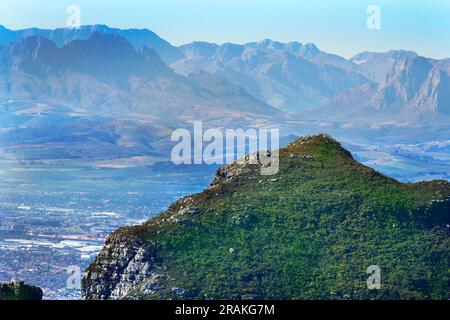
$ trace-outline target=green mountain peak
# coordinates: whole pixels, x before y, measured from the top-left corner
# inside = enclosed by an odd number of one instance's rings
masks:
[[[450,205],[450,183],[442,181],[411,184],[398,182],[358,163],[337,141],[325,135],[300,138],[279,151],[280,169],[278,174],[273,176],[260,176],[259,165],[253,165],[244,160],[234,162],[218,170],[216,178],[204,192],[180,199],[166,211],[140,226],[122,228],[110,236],[103,250],[89,269],[83,281],[85,299],[389,299],[449,299],[448,280]],[[373,290],[368,288],[368,270],[374,266],[381,270],[381,288]]]

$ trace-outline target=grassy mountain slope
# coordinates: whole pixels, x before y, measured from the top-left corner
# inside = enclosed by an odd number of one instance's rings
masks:
[[[219,170],[216,178],[208,189],[202,193],[185,198],[172,205],[169,210],[141,226],[122,228],[110,236],[105,247],[91,266],[83,282],[85,299],[176,299],[180,298],[199,299],[449,299],[449,265],[450,183],[443,181],[413,184],[405,184],[386,177],[358,163],[335,141],[327,136],[320,135],[297,140],[280,151],[280,173],[275,176],[261,176],[258,166],[241,163],[234,163]],[[381,267],[382,290],[368,291],[366,270],[371,264]]]

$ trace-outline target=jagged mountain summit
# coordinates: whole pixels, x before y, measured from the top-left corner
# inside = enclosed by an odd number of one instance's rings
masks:
[[[359,64],[375,77],[377,77],[379,82],[371,82],[342,91],[331,103],[315,115],[319,117],[337,120],[347,119],[363,121],[370,123],[375,121],[379,122],[393,120],[400,123],[439,125],[447,124],[450,119],[450,59],[436,60],[423,57],[408,51],[394,51],[387,54],[376,54],[364,53],[352,59]],[[380,68],[380,64],[384,65],[386,69]],[[377,75],[377,71],[383,73],[383,75]]]
[[[380,88],[373,98],[372,102],[375,107],[384,110],[399,111],[414,98],[426,79],[433,66],[432,62],[425,58],[417,56],[418,57],[412,57],[401,58],[395,61],[391,69],[387,74],[385,80]]]
[[[0,98],[5,101],[27,102],[31,101],[52,106],[64,106],[72,109],[81,109],[89,112],[115,114],[142,114],[146,116],[179,118],[184,116],[203,120],[217,112],[237,118],[243,116],[236,111],[242,111],[242,105],[247,106],[242,112],[277,116],[280,112],[247,94],[242,90],[234,90],[233,101],[228,101],[229,96],[221,96],[220,92],[212,92],[192,81],[173,72],[154,51],[146,47],[136,50],[127,40],[115,34],[93,33],[88,39],[72,41],[60,48],[52,41],[40,36],[32,36],[10,44],[4,49],[0,59]]]
[[[298,42],[282,43],[267,39],[262,41],[242,45],[230,43],[219,45],[202,42],[196,42],[181,46],[180,49],[186,57],[170,65],[178,73],[185,75],[193,74],[203,71],[218,75],[244,88],[251,94],[261,100],[284,111],[296,111],[321,107],[331,101],[337,93],[348,88],[360,85],[369,81],[364,74],[361,68],[356,64],[341,57],[320,51],[314,44],[310,43],[304,45]]]
[[[146,47],[158,53],[165,63],[169,64],[184,57],[180,50],[148,29],[123,29],[111,28],[105,25],[89,25],[78,28],[60,28],[52,30],[35,28],[26,29],[14,31],[8,29],[0,25],[0,46],[9,44],[31,36],[37,36],[44,37],[53,41],[58,47],[62,47],[75,40],[86,40],[96,33],[111,34],[117,35],[122,37],[132,44],[136,50]]]
[[[399,59],[404,58],[414,58],[418,56],[417,52],[402,50],[393,50],[386,52],[371,52],[367,51],[359,53],[349,60],[359,65],[368,75],[371,79],[378,83],[382,83],[386,78],[386,76],[393,66],[395,62]]]
[[[449,103],[448,98],[448,60],[437,60],[423,57],[412,51],[400,50],[393,50],[383,53],[363,52],[348,60],[336,55],[323,52],[311,43],[304,45],[298,42],[283,43],[267,39],[262,41],[241,45],[229,43],[221,45],[202,42],[195,42],[179,47],[186,57],[170,65],[174,70],[183,75],[189,75],[205,72],[217,75],[244,88],[255,97],[285,111],[299,113],[304,117],[318,120],[357,121],[377,122],[395,119],[401,122],[416,123],[431,118],[431,123],[439,122],[442,115],[447,116]]]
[[[137,49],[124,38],[116,34],[96,32],[84,40],[74,40],[60,47],[50,39],[40,36],[26,37],[0,48],[0,126],[5,129],[0,132],[0,146],[5,147],[20,158],[37,158],[43,155],[50,158],[75,158],[88,156],[96,158],[141,155],[170,155],[170,134],[175,128],[192,127],[189,121],[203,121],[206,126],[234,128],[253,126],[257,123],[261,126],[282,123],[285,115],[280,111],[250,95],[245,89],[214,76],[205,77],[189,78],[177,74],[165,64],[155,51],[146,47]]]
[[[375,52],[363,52],[348,60],[340,56],[324,52],[312,43],[303,44],[295,41],[287,43],[266,39],[262,41],[243,44],[226,43],[221,45],[199,41],[176,47],[149,30],[145,29],[129,29],[123,30],[102,25],[95,25],[72,29],[64,29],[47,30],[35,28],[15,31],[0,27],[0,54],[5,56],[5,47],[12,43],[31,36],[38,36],[52,40],[58,48],[63,48],[75,40],[87,40],[98,33],[118,36],[125,39],[138,51],[145,47],[156,54],[177,73],[192,79],[206,72],[216,77],[213,82],[226,81],[230,89],[234,86],[244,90],[247,96],[251,96],[253,101],[242,100],[243,108],[247,107],[246,102],[253,106],[258,101],[284,111],[299,113],[301,117],[323,120],[341,121],[343,120],[372,123],[393,120],[413,124],[418,123],[433,124],[442,120],[442,114],[448,120],[449,110],[448,60],[438,60],[422,57],[413,51],[395,50],[381,53]],[[114,102],[124,107],[123,102],[131,98],[121,96],[114,98]]]
[[[410,184],[400,183],[356,162],[340,144],[328,136],[320,135],[298,139],[280,150],[280,172],[274,176],[261,176],[259,165],[249,164],[248,157],[219,169],[216,178],[204,192],[184,198],[175,203],[165,212],[142,225],[119,229],[109,237],[104,248],[87,271],[82,284],[85,299],[449,299],[448,280],[450,205],[450,183],[443,181]],[[380,267],[382,281],[380,290],[368,290],[366,270],[371,266]]]
[[[268,127],[275,125],[281,128],[285,135],[317,132],[323,124],[330,127],[329,132],[346,139],[344,131],[359,130],[351,136],[364,136],[371,143],[376,135],[403,136],[403,127],[418,133],[417,128],[423,128],[420,140],[445,137],[450,121],[450,76],[449,59],[437,60],[422,57],[413,52],[393,51],[386,53],[363,53],[350,60],[322,51],[312,43],[304,44],[297,42],[283,43],[267,39],[242,45],[229,43],[221,45],[202,42],[196,42],[176,48],[147,30],[123,30],[97,25],[73,29],[11,31],[0,27],[0,124],[0,147],[22,159],[35,159],[43,155],[49,158],[105,157],[168,154],[168,136],[174,128],[186,127],[194,120],[203,120],[209,127],[228,128]],[[163,48],[178,52],[168,59]]]

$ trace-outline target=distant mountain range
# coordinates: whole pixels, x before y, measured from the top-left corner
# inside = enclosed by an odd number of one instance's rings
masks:
[[[130,54],[118,64],[111,60],[102,61],[103,67],[114,64],[110,71],[111,75],[120,76],[122,72],[116,68],[127,70],[129,76],[138,71],[141,61],[139,55],[131,56],[131,48],[123,41],[119,41],[118,37],[125,39],[138,53],[150,55],[144,58],[160,71],[166,70],[166,76],[171,72],[159,62],[154,52],[177,73],[193,78],[200,73],[208,72],[219,77],[220,81],[228,81],[230,86],[238,86],[259,100],[284,111],[300,112],[306,109],[318,109],[330,106],[347,109],[347,115],[354,109],[359,112],[361,108],[372,108],[389,112],[405,111],[422,114],[428,112],[435,113],[450,114],[449,95],[450,59],[436,60],[422,57],[414,52],[401,50],[382,53],[363,52],[348,60],[338,56],[320,51],[313,43],[303,44],[298,42],[282,43],[266,39],[262,41],[242,45],[229,43],[221,45],[203,42],[195,42],[177,47],[173,46],[150,30],[142,29],[121,30],[102,25],[84,26],[79,29],[65,29],[45,30],[36,28],[13,31],[0,26],[0,46],[7,47],[12,43],[34,36],[43,37],[54,42],[53,46],[48,42],[41,42],[48,46],[39,50],[50,50],[49,52],[39,51],[44,62],[55,59],[50,55],[55,52],[56,47],[61,48],[56,63],[69,65],[77,54],[76,50],[98,57],[104,53],[127,49]],[[108,43],[101,43],[100,34],[119,36]],[[87,73],[96,74],[96,67],[87,61],[84,69]],[[25,50],[32,50],[33,42],[27,41]],[[90,40],[84,47],[80,41],[70,44],[75,40]],[[21,48],[15,45],[16,55]],[[3,48],[2,58],[6,55]],[[114,57],[120,59],[118,54]]]
[[[365,128],[387,123],[395,127],[437,126],[447,128],[450,118],[450,59],[438,60],[422,57],[412,51],[392,51],[384,53],[363,52],[348,60],[339,56],[323,52],[312,43],[304,44],[297,42],[284,43],[268,40],[240,45],[229,43],[221,45],[203,42],[195,42],[177,47],[162,39],[150,30],[142,29],[120,30],[101,25],[71,29],[42,30],[37,28],[15,31],[0,26],[0,126],[4,129],[0,134],[0,147],[24,143],[37,144],[55,142],[55,133],[65,143],[82,140],[86,143],[100,141],[103,148],[93,146],[91,150],[108,149],[104,143],[127,154],[132,150],[156,150],[143,141],[158,141],[169,134],[172,128],[183,126],[187,121],[202,120],[212,127],[241,127],[274,125],[298,127],[298,123],[304,121],[330,121],[340,127],[358,125]],[[153,137],[147,137],[149,130]],[[91,127],[95,122],[96,130]]]
[[[62,47],[74,40],[85,40],[91,37],[95,33],[113,34],[121,36],[133,45],[137,49],[144,46],[157,52],[164,61],[169,64],[182,58],[183,56],[179,49],[173,46],[150,30],[144,29],[131,29],[125,30],[110,28],[104,25],[94,25],[90,26],[84,26],[78,29],[73,29],[63,28],[50,30],[35,28],[14,31],[7,29],[3,26],[0,26],[0,46],[8,44],[30,36],[40,36],[52,40],[58,47]]]
[[[387,115],[399,112],[405,115],[423,116],[433,114],[450,115],[450,88],[449,84],[450,74],[450,59],[436,60],[419,56],[415,52],[405,51],[392,51],[385,53],[362,53],[351,59],[363,68],[377,82],[373,84],[365,84],[357,88],[352,88],[342,93],[338,99],[334,102],[335,106],[356,107],[371,107],[381,111]]]
[[[92,32],[87,39],[66,41],[57,35],[66,35],[61,30],[50,33],[62,46],[41,35],[27,36],[31,33],[44,33],[37,29],[18,33],[27,35],[18,39],[10,37],[11,33],[3,28],[0,37],[5,44],[0,50],[0,125],[3,129],[0,135],[0,145],[14,152],[19,158],[106,156],[124,156],[154,153],[170,147],[167,140],[173,129],[187,126],[186,121],[203,120],[206,125],[218,127],[242,127],[253,126],[255,121],[261,124],[281,123],[284,116],[282,112],[250,95],[246,90],[215,75],[187,77],[178,74],[166,65],[155,51],[145,46],[137,48],[121,36],[111,32]],[[71,40],[75,35],[68,31],[68,36]],[[144,36],[140,41],[136,35],[135,42],[146,40]],[[28,147],[13,147],[27,143]],[[156,147],[161,138],[166,140]],[[80,31],[76,35],[86,35]],[[33,144],[37,149],[29,148]],[[132,31],[123,33],[130,35]],[[93,27],[88,30],[98,30]],[[8,38],[12,41],[6,44]]]
[[[228,43],[220,46],[208,43],[196,42],[179,47],[187,57],[171,65],[174,70],[181,74],[194,74],[202,70],[222,76],[231,82],[238,84],[260,99],[282,110],[295,112],[304,109],[318,108],[330,102],[337,94],[343,90],[360,85],[368,81],[359,66],[338,56],[322,52],[313,44],[303,45],[297,42],[285,44],[269,40],[241,45]]]
[[[350,119],[362,111],[376,113],[378,117],[387,118],[400,112],[400,118],[406,114],[408,118],[413,114],[418,118],[424,115],[442,114],[450,115],[449,83],[448,85],[450,59],[436,60],[422,57],[411,51],[392,51],[385,53],[376,53],[364,52],[348,60],[338,56],[322,52],[313,44],[303,45],[297,42],[285,44],[269,40],[244,45],[226,44],[220,46],[208,43],[196,42],[180,47],[186,57],[170,66],[180,74],[193,74],[205,70],[213,74],[218,74],[232,82],[238,84],[260,99],[282,110],[294,112],[323,109],[329,116],[339,118],[334,109]]]
[[[38,36],[27,37],[8,45],[2,52],[0,68],[1,85],[0,97],[6,100],[22,101],[34,101],[47,104],[51,106],[60,105],[80,109],[94,113],[119,114],[139,113],[151,116],[174,118],[185,116],[203,120],[216,111],[237,117],[239,111],[246,113],[277,115],[277,110],[252,97],[243,90],[235,90],[233,97],[237,102],[230,103],[221,95],[226,93],[211,92],[195,82],[177,74],[168,67],[153,50],[143,47],[137,50],[123,38],[115,34],[93,33],[87,40],[75,40],[59,48],[51,40]],[[234,87],[226,82],[225,86]]]

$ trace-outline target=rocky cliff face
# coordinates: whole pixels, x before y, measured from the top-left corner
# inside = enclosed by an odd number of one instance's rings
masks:
[[[409,111],[425,111],[442,114],[450,115],[450,59],[446,59],[438,62],[433,68],[428,75],[422,86],[418,91],[410,108]]]
[[[137,239],[131,239],[115,234],[108,239],[99,259],[105,258],[100,265],[96,266],[88,271],[88,276],[89,280],[85,279],[85,297],[96,299],[121,299],[132,293],[136,294],[140,291],[151,293],[150,290],[158,288],[157,281],[160,275],[155,272],[155,258],[150,248],[146,248],[143,242]],[[140,288],[144,280],[147,284],[145,288]]]
[[[428,59],[421,57],[415,57],[413,58],[403,58],[396,61],[387,76],[379,91],[372,99],[372,103],[375,107],[383,110],[387,109],[391,111],[399,111],[413,99],[420,88],[423,84],[433,66],[432,62]]]
[[[280,172],[275,176],[260,176],[260,167],[249,162],[249,157],[218,170],[216,179],[204,192],[179,200],[163,213],[143,225],[119,229],[110,236],[104,248],[87,271],[83,281],[84,299],[432,299],[449,299],[447,278],[450,241],[450,183],[443,181],[413,184],[402,184],[359,164],[337,142],[326,136],[316,136],[297,140],[280,151]],[[380,265],[383,283],[381,290],[368,290],[366,269],[371,265]]]
[[[412,58],[418,57],[417,53],[411,51],[399,50],[393,50],[381,53],[377,52],[361,52],[349,60],[358,65],[367,73],[369,78],[379,83],[383,83],[386,79],[387,74],[391,71],[393,66],[399,59]]]
[[[11,283],[0,283],[0,300],[42,300],[43,293],[41,289],[37,287],[26,285],[22,282],[13,282]]]
[[[155,231],[153,227],[164,228],[174,224],[189,225],[185,217],[199,214],[200,210],[196,204],[197,196],[195,195],[180,200],[172,205],[169,210],[142,226],[126,227],[118,230],[108,237],[104,248],[97,258],[95,263],[89,267],[82,282],[84,293],[82,298],[93,300],[149,299],[153,297],[157,298],[170,292],[167,298],[174,299],[187,299],[195,296],[191,291],[178,287],[167,287],[167,283],[171,283],[174,279],[161,257],[157,255],[158,247],[157,242],[149,239]],[[211,194],[218,193],[223,185],[235,182],[247,175],[255,175],[254,167],[249,166],[250,155],[242,159],[234,162],[218,170],[216,178],[212,182],[210,186],[205,192]]]
[[[378,83],[368,83],[342,91],[324,112],[318,114],[329,119],[360,119],[364,121],[371,117],[375,119],[386,119],[386,116],[401,121],[416,123],[427,123],[427,119],[435,119],[431,122],[436,125],[450,114],[450,59],[436,60],[426,58],[407,52],[394,52],[395,54],[363,54],[353,59],[362,66],[366,66],[373,76],[378,79]],[[388,70],[375,69],[380,65],[389,66]],[[381,75],[376,75],[376,70],[380,71],[384,78],[380,80]]]

